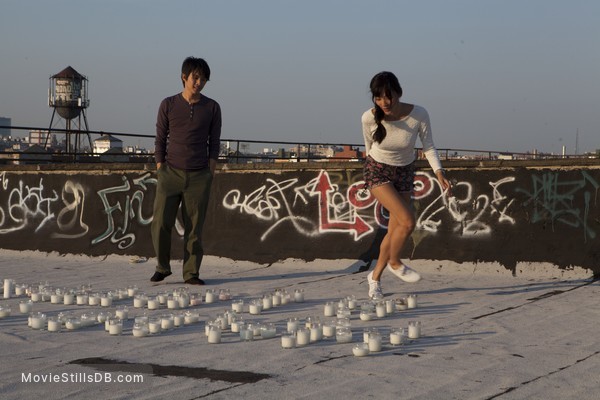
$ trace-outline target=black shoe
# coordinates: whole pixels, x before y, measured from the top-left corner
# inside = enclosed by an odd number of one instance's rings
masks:
[[[158,282],[162,281],[167,277],[172,274],[171,272],[164,274],[157,271],[154,274],[150,279],[151,282]]]
[[[186,284],[195,285],[205,285],[205,282],[202,280],[196,277],[194,277],[184,281]]]

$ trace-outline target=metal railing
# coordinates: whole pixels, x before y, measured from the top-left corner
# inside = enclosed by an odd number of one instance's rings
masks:
[[[246,140],[221,138],[222,149],[218,161],[226,163],[267,163],[284,162],[363,161],[364,144],[347,143],[274,141]],[[0,163],[112,163],[116,162],[133,163],[154,163],[154,152],[140,153],[117,152],[101,153],[94,153],[92,149],[86,150],[61,148],[57,146],[44,149],[41,145],[46,140],[40,140],[38,151],[32,144],[16,140],[10,141],[4,139],[0,141]],[[499,160],[577,158],[600,158],[600,154],[588,155],[562,155],[539,153],[502,152],[498,151],[463,149],[437,149],[441,160]],[[81,135],[98,135],[98,138],[107,135],[114,137],[154,139],[154,135],[101,131],[68,130],[64,129],[17,126],[0,126],[0,130],[36,131],[46,134]],[[278,150],[267,152],[251,151],[249,147],[258,145],[278,147]],[[423,158],[418,147],[415,154],[419,160]],[[11,145],[24,147],[17,149],[6,148]],[[3,143],[7,146],[3,150]]]

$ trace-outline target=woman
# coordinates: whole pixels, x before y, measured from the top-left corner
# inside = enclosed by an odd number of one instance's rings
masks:
[[[367,156],[364,168],[365,186],[389,213],[388,231],[381,244],[378,261],[373,271],[368,274],[369,298],[378,299],[383,297],[380,281],[384,268],[406,282],[418,282],[420,275],[401,261],[400,257],[406,241],[415,228],[415,217],[412,208],[412,198],[414,177],[415,143],[418,135],[423,146],[423,151],[444,192],[448,193],[451,185],[445,176],[432,139],[429,116],[425,109],[417,105],[401,102],[402,89],[395,75],[390,72],[380,72],[371,79],[370,87],[374,108],[366,111],[362,116],[362,126]]]

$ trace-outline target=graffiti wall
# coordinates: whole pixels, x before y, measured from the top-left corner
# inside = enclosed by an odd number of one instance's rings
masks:
[[[580,266],[600,272],[600,169],[589,167],[575,168],[495,168],[449,169],[448,174],[454,184],[452,196],[445,196],[433,174],[428,170],[417,171],[413,205],[417,218],[417,226],[404,251],[406,257],[457,261],[496,261],[513,270],[517,262],[551,262],[559,267]],[[213,184],[209,213],[203,235],[206,254],[270,263],[285,258],[316,259],[347,258],[369,260],[377,257],[379,244],[387,231],[388,213],[364,187],[359,165],[349,163],[347,167],[289,171],[257,170],[218,171]],[[29,249],[98,255],[113,253],[152,256],[150,229],[156,180],[153,170],[114,170],[108,171],[34,171],[0,170],[0,248]],[[181,258],[183,227],[179,220],[173,232],[173,249],[176,256]]]

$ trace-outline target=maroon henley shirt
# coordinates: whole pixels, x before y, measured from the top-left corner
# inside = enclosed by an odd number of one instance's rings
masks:
[[[155,153],[155,159],[157,163],[166,163],[172,167],[184,170],[199,170],[208,168],[210,159],[217,160],[219,156],[221,128],[222,123],[220,106],[217,102],[203,95],[198,102],[191,104],[187,102],[181,93],[165,98],[161,103],[159,108],[156,126]]]

